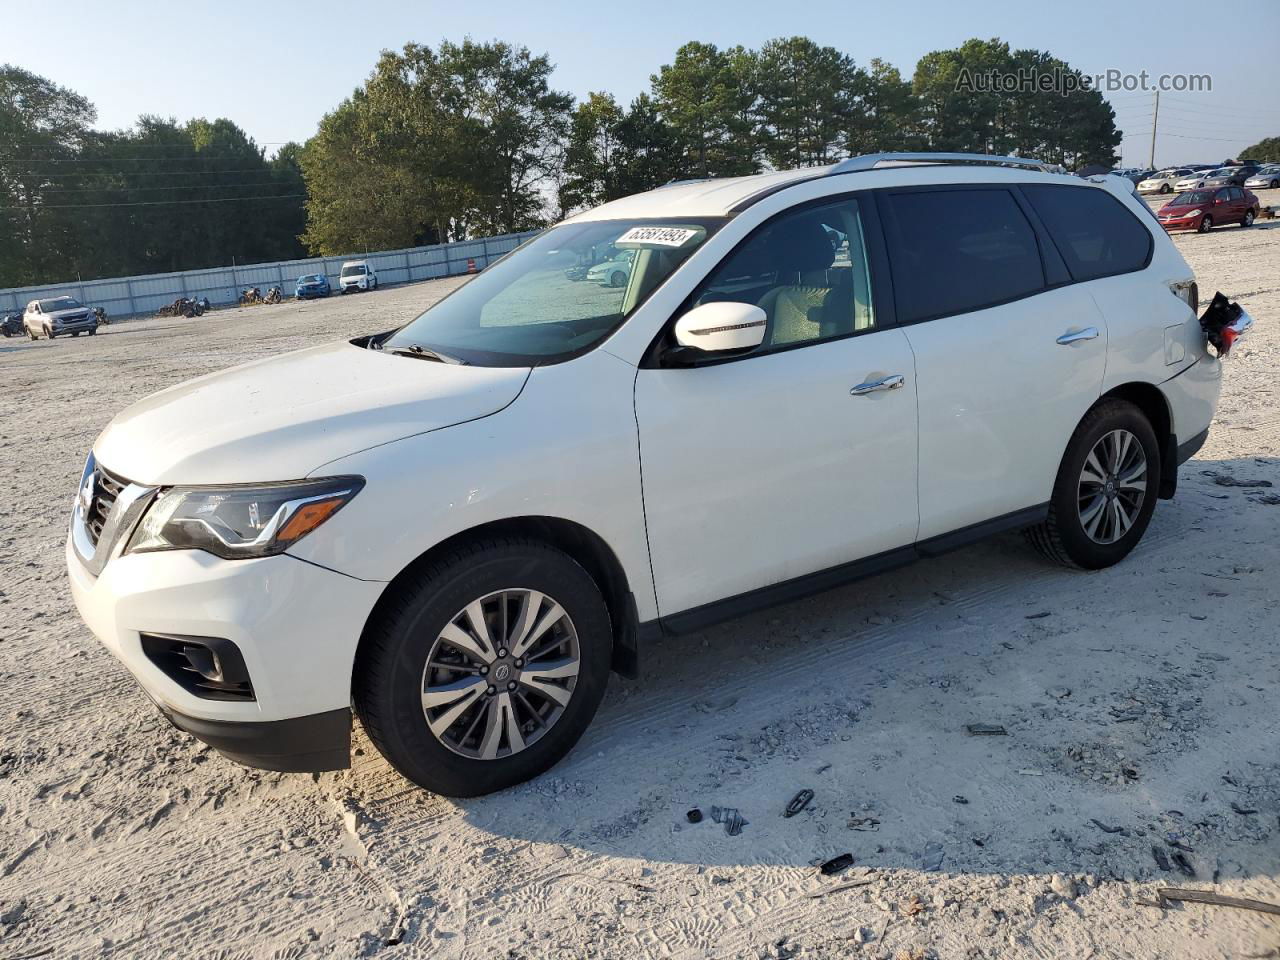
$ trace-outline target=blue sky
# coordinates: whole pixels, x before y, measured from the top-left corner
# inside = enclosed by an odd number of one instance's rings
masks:
[[[772,37],[799,34],[839,48],[864,64],[877,55],[909,75],[921,54],[953,46],[970,37],[999,37],[1014,46],[1044,49],[1086,72],[1212,73],[1212,92],[1162,94],[1156,163],[1217,162],[1265,136],[1280,136],[1280,109],[1274,53],[1259,46],[1255,39],[1280,37],[1280,1],[1254,0],[1197,28],[1204,0],[1114,3],[956,0],[759,2],[755,0],[654,0],[640,4],[550,0],[455,2],[278,2],[87,2],[31,3],[1,0],[0,60],[33,70],[86,95],[98,106],[101,128],[129,127],[139,115],[229,117],[267,147],[309,137],[321,116],[363,82],[381,49],[448,38],[503,39],[552,55],[555,86],[580,97],[593,90],[608,90],[624,101],[648,87],[648,78],[687,39],[755,46]],[[1123,163],[1144,166],[1150,150],[1152,94],[1109,94],[1124,132]]]

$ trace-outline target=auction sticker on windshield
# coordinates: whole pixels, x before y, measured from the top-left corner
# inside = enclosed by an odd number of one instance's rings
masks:
[[[644,226],[630,228],[614,242],[615,246],[625,244],[633,244],[647,246],[656,246],[679,247],[695,236],[703,232],[701,229],[655,226]]]

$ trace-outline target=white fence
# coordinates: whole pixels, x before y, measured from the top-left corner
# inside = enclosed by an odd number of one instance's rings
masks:
[[[341,264],[348,260],[366,260],[378,277],[379,286],[412,282],[467,273],[472,260],[478,271],[534,235],[536,231],[445,244],[363,254],[233,266],[122,278],[0,289],[0,314],[21,313],[31,300],[70,295],[87,305],[104,308],[110,318],[151,313],[181,297],[207,297],[213,305],[236,303],[244,288],[279,286],[286,297],[293,294],[296,280],[303,275],[325,273],[336,292]]]

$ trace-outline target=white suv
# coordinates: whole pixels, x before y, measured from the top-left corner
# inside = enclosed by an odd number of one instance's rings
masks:
[[[93,446],[74,507],[66,557],[80,614],[174,722],[238,761],[275,770],[323,770],[347,766],[352,707],[377,748],[410,780],[444,794],[473,796],[544,772],[575,744],[597,709],[611,670],[634,671],[646,637],[687,631],[1019,527],[1052,559],[1087,569],[1118,563],[1142,538],[1158,499],[1173,496],[1178,466],[1204,443],[1219,394],[1221,368],[1198,321],[1193,273],[1127,181],[1105,176],[1092,182],[1042,172],[1022,160],[881,154],[823,168],[678,184],[606,204],[545,231],[398,330],[314,348],[204,377],[159,393],[118,414]],[[623,286],[580,285],[565,275],[603,245],[635,252]]]
[[[377,276],[365,260],[344,262],[341,267],[339,276],[340,292],[344,294],[353,291],[366,291],[376,289],[377,285]]]

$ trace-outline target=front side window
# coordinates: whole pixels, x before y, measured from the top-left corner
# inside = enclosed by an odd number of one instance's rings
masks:
[[[890,193],[884,196],[891,267],[900,322],[909,323],[972,311],[1026,296],[1044,288],[1046,282],[1035,232],[1010,191],[998,188],[963,188]]]
[[[488,268],[394,334],[382,345],[386,349],[409,349],[416,346],[470,363],[494,366],[520,366],[558,362],[588,351],[616,329],[683,261],[725,222],[718,218],[679,218],[671,220],[617,220],[562,224],[537,236]]]
[[[760,350],[799,345],[873,329],[875,322],[862,220],[857,199],[843,199],[832,203],[785,213],[756,231],[713,270],[692,298],[691,307],[714,301],[742,302],[760,306],[766,312],[766,333]]]
[[[1049,233],[1074,280],[1083,281],[1142,269],[1150,257],[1152,246],[1151,234],[1121,202],[1102,190],[1085,186],[1023,185],[1022,190]]]

